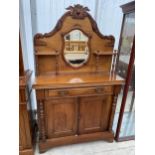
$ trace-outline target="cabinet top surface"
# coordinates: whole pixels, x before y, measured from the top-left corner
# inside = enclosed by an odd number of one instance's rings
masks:
[[[100,84],[107,85],[120,85],[124,84],[124,80],[119,76],[114,74],[114,75],[109,74],[97,73],[93,74],[89,73],[84,73],[82,74],[74,74],[56,75],[51,75],[37,76],[35,79],[33,86],[33,88],[38,89],[50,88],[69,87],[91,86],[102,85]]]

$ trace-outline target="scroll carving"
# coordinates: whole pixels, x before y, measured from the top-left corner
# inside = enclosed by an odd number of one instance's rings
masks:
[[[91,11],[87,8],[89,7],[83,7],[82,5],[78,4],[77,5],[71,6],[70,6],[67,8],[65,9],[70,11],[69,12],[72,17],[72,18],[77,19],[85,19],[83,18],[87,17],[87,11]]]

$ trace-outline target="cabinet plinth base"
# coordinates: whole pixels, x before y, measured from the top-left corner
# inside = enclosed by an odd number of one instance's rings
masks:
[[[34,155],[34,153],[33,149],[24,149],[26,150],[21,150],[19,151],[19,155]]]
[[[114,138],[114,134],[112,132],[108,132],[109,131],[105,132],[99,132],[88,134],[76,135],[69,136],[63,137],[54,138],[48,139],[44,142],[39,141],[39,149],[40,153],[42,153],[46,151],[50,148],[57,146],[63,145],[72,144],[83,142],[93,141],[98,140],[104,140],[109,142],[113,142]]]

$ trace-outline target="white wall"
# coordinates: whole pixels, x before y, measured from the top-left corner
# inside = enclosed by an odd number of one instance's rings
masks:
[[[121,9],[120,6],[129,2],[134,1],[132,0],[45,0],[47,1],[40,0],[31,0],[32,1],[33,1],[32,9],[32,13],[33,19],[32,23],[34,34],[39,32],[40,33],[46,33],[52,30],[56,24],[57,20],[61,17],[66,10],[64,9],[66,8],[70,5],[79,4],[83,4],[81,5],[86,6],[90,9],[90,13],[96,21],[101,32],[106,35],[114,35],[114,36],[116,40],[115,45],[115,49],[119,48],[118,47],[119,38],[120,34],[121,27],[123,14]],[[35,1],[35,5],[34,2],[34,1]]]
[[[39,32],[40,33],[46,33],[52,30],[56,24],[56,23],[61,16],[63,15],[66,10],[64,9],[71,5],[77,4],[81,4],[88,7],[91,11],[90,12],[93,16],[93,18],[95,14],[95,10],[96,0],[44,0],[46,1],[41,0],[31,0],[31,2],[33,1],[32,5],[34,5],[31,8],[33,19],[37,19],[35,20],[33,20],[32,23],[33,27],[35,27],[34,32],[34,34]],[[33,26],[36,25],[38,26]],[[35,1],[35,3],[33,2]],[[34,6],[35,5],[35,8]]]
[[[97,21],[98,25],[102,33],[106,35],[112,34],[115,38],[115,49],[118,49],[118,46],[120,34],[122,22],[123,17],[122,8],[121,10],[120,6],[129,2],[134,1],[132,0],[101,0],[99,1],[98,10],[97,14],[98,12]]]
[[[19,9],[20,7],[19,14],[19,19],[20,32],[22,48],[24,64],[24,68],[25,70],[29,69],[33,71],[32,77],[30,83],[32,83],[34,79],[35,71],[34,63],[33,46],[32,28],[31,17],[30,1],[28,0],[20,0],[19,3]],[[35,93],[36,92],[32,91],[31,98],[32,104],[32,108],[35,109],[36,109],[36,100]]]

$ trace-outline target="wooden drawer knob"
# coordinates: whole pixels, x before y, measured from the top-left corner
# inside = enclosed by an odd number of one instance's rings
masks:
[[[58,92],[60,96],[64,96],[68,94],[68,92],[66,91],[60,91]]]
[[[100,93],[103,92],[103,88],[96,88],[95,91],[96,93]]]

